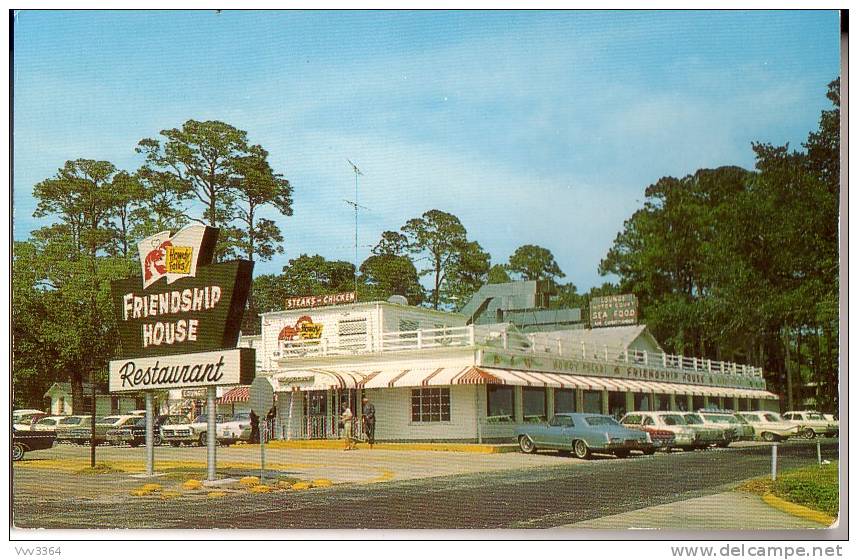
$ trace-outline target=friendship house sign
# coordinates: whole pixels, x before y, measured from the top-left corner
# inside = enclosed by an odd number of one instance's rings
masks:
[[[112,282],[111,288],[114,310],[119,326],[123,359],[110,361],[110,392],[242,384],[249,383],[254,375],[255,358],[253,348],[235,348],[252,278],[253,262],[242,260],[211,264],[218,230],[201,224],[184,228],[172,236],[165,231],[142,240],[138,245],[142,276]]]

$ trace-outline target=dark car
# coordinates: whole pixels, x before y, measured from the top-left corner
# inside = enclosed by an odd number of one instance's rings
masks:
[[[145,444],[146,439],[146,418],[143,416],[121,426],[108,430],[106,435],[107,441],[113,445],[128,444],[134,447]],[[154,445],[158,446],[162,444],[160,427],[171,415],[164,414],[155,417],[153,421],[153,433]]]
[[[22,460],[26,452],[51,448],[54,444],[56,437],[56,433],[51,431],[22,430],[13,426],[13,431],[11,454],[13,461],[17,461]]]

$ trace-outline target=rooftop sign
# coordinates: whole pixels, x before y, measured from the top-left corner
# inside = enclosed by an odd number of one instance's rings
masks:
[[[600,297],[593,297],[590,301],[590,322],[591,328],[636,324],[638,320],[638,302],[635,294],[624,294],[619,295]]]
[[[356,302],[356,293],[352,291],[334,294],[311,296],[291,297],[286,299],[285,304],[285,310],[312,308],[318,307],[352,303]]]

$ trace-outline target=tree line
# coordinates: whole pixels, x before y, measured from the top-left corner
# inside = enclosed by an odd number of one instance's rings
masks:
[[[557,287],[550,307],[587,307],[590,297],[631,292],[638,296],[641,318],[670,352],[742,362],[764,367],[771,390],[785,394],[790,405],[798,399],[797,385],[816,381],[822,389],[822,406],[833,410],[837,402],[839,311],[839,79],[827,90],[834,107],[822,113],[818,130],[810,133],[801,150],[755,142],[756,170],[732,166],[700,170],[684,178],[665,177],[646,188],[644,205],[627,220],[599,267],[600,274],[616,278],[581,294],[566,278],[549,249],[535,245],[521,245],[503,263],[496,262],[455,215],[434,208],[383,234],[361,265],[304,253],[289,260],[280,273],[259,275],[254,280],[242,331],[247,334],[259,333],[259,313],[282,309],[286,297],[357,291],[358,301],[383,300],[394,294],[405,296],[411,304],[458,311],[484,283],[548,279]],[[134,172],[119,170],[109,162],[79,159],[66,162],[56,175],[35,185],[36,217],[51,217],[52,224],[35,230],[27,241],[13,243],[13,405],[37,406],[53,381],[71,381],[73,403],[81,403],[83,380],[105,380],[107,362],[117,354],[119,343],[109,297],[109,281],[137,274],[136,242],[149,235],[195,222],[221,228],[216,259],[244,258],[263,262],[283,253],[283,221],[292,214],[293,185],[271,166],[267,150],[248,141],[247,133],[220,121],[188,121],[178,128],[162,130],[159,138],[144,138],[135,146],[144,163]]]

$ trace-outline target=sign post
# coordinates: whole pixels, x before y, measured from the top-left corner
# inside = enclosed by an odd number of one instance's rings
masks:
[[[274,388],[269,377],[258,377],[253,380],[250,389],[250,404],[252,412],[259,418],[260,450],[260,482],[264,481],[265,469],[265,443],[268,436],[268,423],[266,419],[267,413],[273,405],[274,401]]]
[[[146,428],[146,472],[147,476],[153,476],[154,472],[154,432],[153,401],[153,391],[150,390],[145,392]]]
[[[216,434],[216,386],[211,385],[207,387],[207,407],[208,411],[207,426],[207,472],[209,481],[214,481],[216,478]]]

